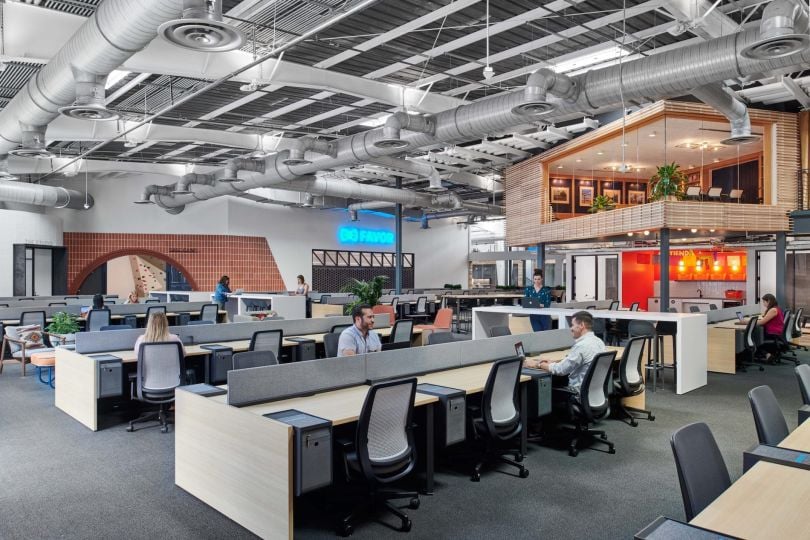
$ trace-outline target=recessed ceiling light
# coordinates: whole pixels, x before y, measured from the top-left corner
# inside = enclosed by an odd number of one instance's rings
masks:
[[[652,132],[648,134],[648,137],[652,138],[656,137],[656,133],[657,132],[653,131]]]
[[[577,164],[578,163],[581,163],[582,161],[582,159],[576,159]]]
[[[711,233],[715,232],[715,229],[709,229],[709,232],[713,232]]]
[[[558,164],[557,169],[562,169],[564,168],[563,165],[559,165]]]
[[[627,235],[629,237],[631,237],[635,234],[632,232],[628,232]]]
[[[646,230],[642,233],[646,236],[649,236],[650,232],[649,230]]]
[[[598,150],[597,155],[604,155],[604,152],[603,151],[599,151]]]
[[[692,233],[697,233],[697,229],[694,228],[692,229],[691,230]]]

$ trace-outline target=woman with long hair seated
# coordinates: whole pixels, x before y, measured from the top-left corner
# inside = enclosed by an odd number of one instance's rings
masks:
[[[137,338],[134,348],[136,355],[139,351],[141,343],[161,342],[170,341],[176,341],[182,345],[181,339],[177,335],[169,333],[169,327],[168,320],[165,314],[160,312],[156,312],[151,314],[147,322],[145,333]]]
[[[779,343],[782,337],[785,322],[782,310],[779,308],[777,300],[773,294],[768,293],[761,296],[762,314],[757,322],[757,326],[763,327],[764,341],[760,347],[760,349],[766,352],[766,359],[770,360],[772,355],[778,354],[779,350]]]

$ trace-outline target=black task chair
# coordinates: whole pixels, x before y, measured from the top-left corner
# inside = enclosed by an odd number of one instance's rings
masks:
[[[252,335],[248,351],[269,351],[273,353],[276,358],[280,357],[282,349],[283,334],[283,330],[279,329],[273,330],[262,330],[256,332]]]
[[[771,359],[774,363],[780,363],[782,359],[793,361],[797,366],[800,363],[794,352],[791,349],[790,341],[792,340],[792,332],[793,316],[790,310],[784,311],[784,320],[783,329],[780,335],[764,339],[761,343],[760,348],[764,347],[774,352]],[[792,357],[787,357],[788,354]]]
[[[55,306],[67,306],[67,303],[65,302],[52,302],[48,303],[49,308],[50,307]],[[7,307],[6,305],[5,307]]]
[[[756,342],[754,338],[754,332],[757,326],[758,316],[752,316],[748,321],[744,331],[743,344],[744,342],[744,350],[738,354],[737,371],[746,372],[746,367],[758,365],[759,371],[764,371],[764,367],[755,363],[757,349]]]
[[[700,313],[701,311],[699,307],[699,306],[692,305],[689,309],[690,313]]]
[[[102,326],[109,326],[111,323],[111,312],[108,308],[92,309],[88,312],[86,322],[86,331],[92,332],[101,330]]]
[[[414,491],[389,491],[380,488],[406,477],[413,471],[416,463],[416,453],[412,425],[416,378],[376,384],[370,387],[360,414],[354,441],[338,441],[338,445],[342,448],[343,460],[347,481],[357,480],[366,483],[367,494],[363,501],[350,514],[343,518],[338,531],[343,536],[351,535],[357,519],[369,510],[384,510],[393,514],[401,520],[401,531],[406,532],[411,529],[412,523],[407,514],[391,504],[389,500],[409,498],[409,508],[417,509],[420,503],[418,493]]]
[[[343,330],[352,326],[352,324],[341,324],[337,325],[331,326],[330,333],[339,334],[343,332]]]
[[[519,383],[523,359],[516,357],[496,361],[490,370],[481,399],[481,407],[469,406],[473,434],[477,442],[483,442],[483,447],[471,476],[472,481],[480,481],[483,466],[492,461],[498,461],[518,468],[520,478],[526,478],[530,472],[518,462],[524,459],[519,450],[514,450],[524,426],[522,425],[519,404]],[[511,460],[504,457],[506,453],[514,454],[516,460]]]
[[[606,343],[609,341],[608,328],[606,319],[601,317],[597,317],[593,319],[592,332]]]
[[[490,330],[490,337],[494,337],[507,336],[511,335],[511,329],[507,326],[493,326]]]
[[[632,320],[628,326],[628,339],[641,336],[647,339],[647,360],[645,368],[648,375],[646,380],[650,379],[649,374],[652,373],[653,386],[651,388],[654,392],[657,387],[658,374],[661,373],[661,381],[664,385],[663,372],[665,366],[658,345],[658,336],[655,325],[648,321]]]
[[[412,319],[420,319],[425,321],[429,319],[430,315],[427,310],[427,296],[421,296],[417,298],[416,312],[409,313],[405,316]]]
[[[796,365],[795,371],[802,399],[804,405],[810,405],[810,365],[805,364]]]
[[[612,366],[616,356],[616,351],[610,351],[597,354],[589,365],[578,394],[574,390],[567,388],[553,388],[554,402],[564,404],[567,417],[573,427],[570,429],[572,436],[569,446],[569,455],[573,457],[578,455],[581,442],[586,439],[607,445],[608,453],[615,454],[615,444],[608,440],[605,431],[590,429],[589,426],[608,416],[610,412],[609,387]]]
[[[138,327],[138,323],[137,316],[135,315],[125,315],[122,320],[123,324],[131,326],[132,328],[136,328]]]
[[[201,307],[200,314],[200,321],[209,321],[215,324],[217,323],[218,317],[219,305],[212,303],[210,304],[206,304]]]
[[[151,404],[159,404],[158,411],[145,414],[134,420],[130,421],[126,431],[135,432],[135,424],[158,419],[163,433],[168,432],[169,419],[167,413],[168,405],[174,401],[176,388],[181,385],[181,376],[185,372],[183,346],[175,341],[160,342],[142,343],[138,351],[137,366],[137,373],[130,375],[131,391],[131,399]]]
[[[325,358],[333,358],[338,356],[338,346],[340,338],[340,333],[328,333],[323,335],[323,339],[325,354]]]
[[[128,325],[122,324],[119,324],[115,325],[107,325],[103,326],[98,330],[103,331],[129,330],[133,328],[132,327]]]
[[[769,386],[765,385],[752,389],[748,394],[749,401],[751,405],[759,441],[760,444],[774,446],[779,444],[789,433],[786,421],[773,392]]]
[[[726,490],[731,484],[727,468],[713,435],[705,423],[699,422],[682,427],[672,435],[671,442],[687,521],[690,521]]]
[[[633,302],[630,307],[629,310],[630,311],[638,311],[639,307],[639,303],[637,302]]]
[[[646,414],[648,420],[653,421],[655,417],[650,410],[627,407],[622,402],[622,398],[631,397],[644,393],[645,389],[642,373],[642,362],[645,344],[649,338],[639,336],[631,339],[625,346],[623,354],[618,366],[618,376],[614,381],[614,391],[613,395],[616,399],[616,405],[620,413],[628,419],[631,426],[637,426],[636,417],[632,414],[633,412]]]
[[[609,307],[609,310],[619,310],[620,306],[620,302],[618,301],[612,301]]]
[[[320,305],[321,304],[329,304],[329,301],[331,297],[331,295],[327,294],[322,294],[319,300]]]
[[[234,354],[232,358],[234,370],[268,366],[271,365],[277,365],[278,361],[276,356],[272,351],[266,350],[258,350],[254,351],[246,351]]]
[[[146,299],[144,303],[147,304],[160,303],[160,300],[158,299]]]
[[[206,325],[210,325],[217,324],[213,321],[209,320],[190,320],[187,322],[187,326]]]
[[[450,332],[432,332],[428,337],[428,345],[433,345],[447,343],[464,340],[469,340],[469,335],[464,336]]]
[[[710,311],[719,309],[718,308],[717,305],[713,303],[710,303],[709,305],[709,309]]]
[[[165,304],[160,306],[151,306],[147,308],[146,313],[146,318],[147,324],[150,317],[152,313],[162,313],[166,316],[167,310]]]
[[[398,343],[406,343],[410,345],[413,333],[413,325],[414,321],[410,319],[405,320],[399,320],[394,323],[388,342],[389,344]]]

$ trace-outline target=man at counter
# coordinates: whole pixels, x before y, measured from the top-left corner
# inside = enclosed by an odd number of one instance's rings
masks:
[[[575,341],[574,345],[564,359],[557,361],[552,361],[542,358],[525,360],[524,365],[530,368],[537,368],[545,370],[556,376],[567,376],[567,387],[579,394],[581,385],[590,364],[594,357],[598,354],[605,351],[605,343],[592,332],[593,318],[588,311],[580,311],[573,315],[570,329]]]
[[[338,357],[350,356],[372,352],[376,352],[381,350],[381,342],[379,337],[373,329],[375,316],[370,305],[362,304],[353,308],[352,313],[353,325],[347,328],[341,333],[338,344]]]

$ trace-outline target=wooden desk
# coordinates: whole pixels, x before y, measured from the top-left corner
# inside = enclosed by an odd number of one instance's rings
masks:
[[[746,324],[735,324],[737,319],[728,321],[724,321],[708,325],[708,360],[707,365],[709,371],[723,373],[736,374],[736,355],[738,351],[741,336],[736,332],[743,332],[746,328]]]
[[[804,452],[810,452],[810,421],[806,421],[800,425],[783,440],[779,444],[778,446]]]
[[[689,523],[718,532],[752,540],[795,539],[809,539],[810,533],[806,513],[810,503],[810,471],[760,461]]]
[[[481,364],[423,375],[418,377],[418,384],[426,383],[454,388],[463,390],[468,394],[483,392],[485,384],[493,363],[489,363]],[[526,382],[531,380],[531,376],[521,375],[520,382]]]
[[[292,408],[331,420],[336,426],[358,420],[369,386],[356,386],[310,396],[239,408],[227,406],[224,396],[207,398],[179,389],[176,394],[175,409],[175,484],[263,538],[292,538],[294,522],[294,497],[292,488],[294,475],[293,427],[262,417],[265,413]],[[429,406],[427,428],[432,430],[432,403],[437,401],[437,397],[416,393],[415,406]],[[425,457],[430,482],[432,480],[432,454]]]

